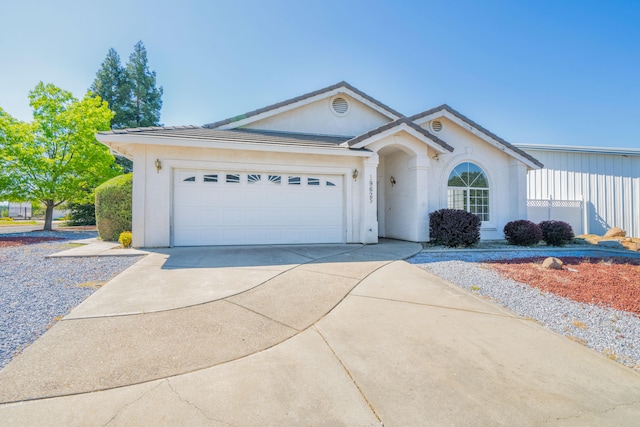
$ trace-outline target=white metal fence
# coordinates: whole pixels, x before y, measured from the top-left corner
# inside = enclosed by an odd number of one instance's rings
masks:
[[[536,223],[547,220],[556,220],[563,221],[571,225],[573,230],[576,235],[587,233],[585,226],[585,213],[583,201],[577,200],[529,199],[527,202],[527,211],[528,219]]]
[[[627,236],[640,237],[640,149],[625,149],[582,147],[519,145],[545,165],[543,169],[529,171],[527,179],[527,198],[537,200],[545,200],[549,199],[570,201],[583,200],[585,215],[583,232],[602,235],[612,227],[619,227],[627,232]]]

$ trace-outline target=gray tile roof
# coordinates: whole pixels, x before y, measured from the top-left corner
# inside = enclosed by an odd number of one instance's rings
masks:
[[[141,136],[178,138],[222,142],[229,142],[241,144],[264,144],[298,146],[325,148],[348,149],[340,145],[350,138],[346,137],[341,137],[325,135],[315,135],[243,129],[224,130],[207,128],[199,126],[170,126],[168,127],[155,127],[120,129],[104,132],[99,132],[100,135],[122,135],[127,134]]]
[[[536,165],[542,168],[544,165],[532,156],[501,138],[475,122],[457,111],[446,104],[443,104],[439,106],[412,116],[408,117],[409,120],[414,121],[440,111],[445,110],[478,130],[514,152],[527,159]]]
[[[343,87],[352,91],[384,110],[398,117],[404,117],[404,115],[394,110],[344,81],[335,84],[288,100],[287,100],[249,112],[230,118],[212,123],[206,124],[203,127],[210,128],[215,128],[261,114],[268,111],[272,110],[310,98],[339,88]]]
[[[370,131],[355,137],[349,140],[348,144],[350,147],[369,138],[401,125],[405,124],[450,152],[454,152],[454,148],[425,129],[419,126],[408,118],[404,117],[388,123]]]

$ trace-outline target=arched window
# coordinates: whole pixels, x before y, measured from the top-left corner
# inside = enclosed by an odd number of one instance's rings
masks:
[[[490,221],[489,185],[488,180],[483,170],[475,164],[470,162],[465,162],[457,165],[450,174],[448,181],[448,208],[464,210],[478,215],[482,221]]]

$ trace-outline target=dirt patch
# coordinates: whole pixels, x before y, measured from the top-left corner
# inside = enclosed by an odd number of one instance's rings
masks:
[[[20,246],[40,243],[54,241],[66,240],[67,239],[56,237],[42,237],[14,236],[8,237],[0,237],[0,247]]]
[[[544,258],[538,257],[486,262],[491,267],[505,277],[572,300],[585,303],[602,305],[640,315],[640,259],[615,258],[610,259],[566,257],[561,258],[564,264],[563,270],[552,270],[543,268],[541,264]]]
[[[97,229],[98,228],[94,225],[84,226],[75,226],[59,225],[56,229],[63,231],[96,231]]]

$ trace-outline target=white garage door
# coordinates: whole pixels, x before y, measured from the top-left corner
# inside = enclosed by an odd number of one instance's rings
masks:
[[[343,192],[342,177],[334,175],[321,175],[283,174],[257,171],[253,172],[174,170],[173,216],[173,246],[265,244],[324,243],[344,243],[343,206]]]

